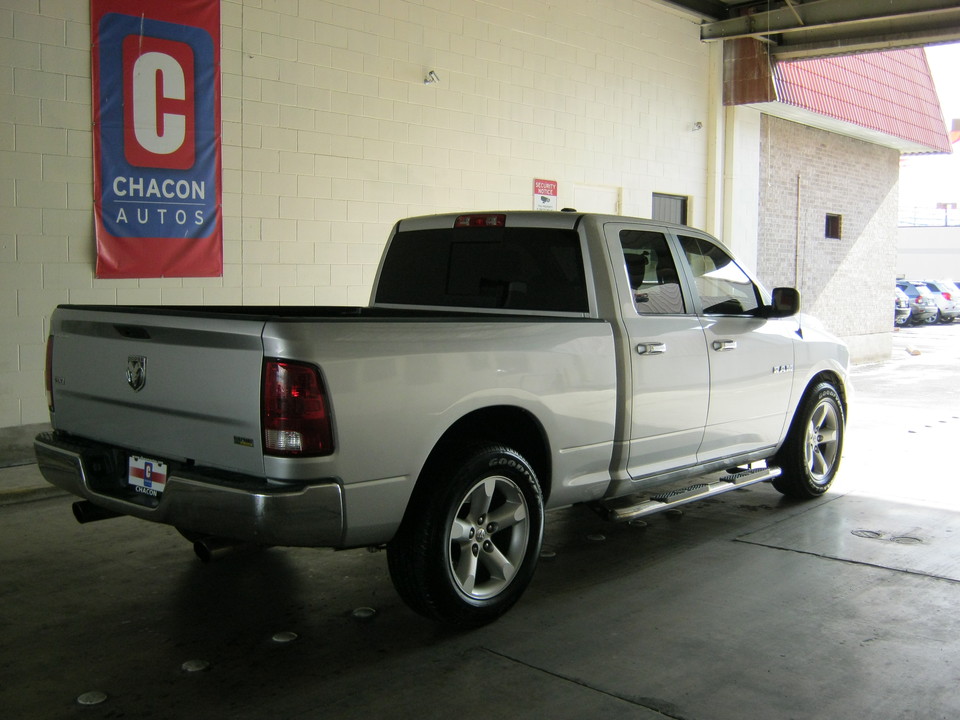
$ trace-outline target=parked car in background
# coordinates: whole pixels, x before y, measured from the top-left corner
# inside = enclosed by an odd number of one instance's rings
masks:
[[[895,287],[895,326],[901,326],[905,325],[909,322],[911,315],[911,310],[909,297],[898,287]]]
[[[928,280],[924,282],[931,291],[938,306],[938,313],[937,320],[944,323],[949,323],[954,321],[960,314],[960,296],[955,285],[951,282],[941,280],[933,281]]]
[[[903,280],[897,280],[897,287],[907,295],[910,301],[911,315],[910,322],[916,324],[921,323],[934,324],[937,320],[939,309],[931,291],[926,285],[922,283]]]

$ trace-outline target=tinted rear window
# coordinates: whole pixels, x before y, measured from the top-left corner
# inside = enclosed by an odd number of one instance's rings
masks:
[[[492,308],[536,311],[589,312],[579,236],[575,231],[538,228],[451,228],[398,233],[393,239],[381,272],[376,298],[377,303],[451,307]]]

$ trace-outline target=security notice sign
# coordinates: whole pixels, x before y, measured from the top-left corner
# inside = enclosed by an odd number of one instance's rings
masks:
[[[534,179],[534,210],[558,210],[558,185],[556,181],[540,179]]]
[[[94,198],[98,278],[198,277],[222,275],[221,147],[220,110],[220,0],[91,0],[94,149]]]

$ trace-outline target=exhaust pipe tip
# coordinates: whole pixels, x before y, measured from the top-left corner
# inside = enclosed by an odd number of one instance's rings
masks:
[[[225,553],[238,544],[225,538],[210,536],[197,540],[193,545],[194,551],[198,558],[205,564],[212,562],[216,557]]]
[[[72,503],[72,511],[76,520],[81,524],[118,517],[122,514],[99,506],[91,502],[85,500]]]

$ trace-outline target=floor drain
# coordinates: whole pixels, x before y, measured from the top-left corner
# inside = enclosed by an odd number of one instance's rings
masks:
[[[81,705],[88,706],[97,705],[104,702],[107,698],[106,694],[100,691],[92,691],[81,694],[77,699],[77,702]]]
[[[210,664],[208,661],[200,659],[194,659],[184,662],[181,666],[181,670],[188,673],[196,673],[205,671],[210,668]]]
[[[854,536],[867,539],[879,539],[882,537],[883,533],[879,531],[869,530],[856,530],[851,532]]]
[[[351,612],[352,617],[358,620],[364,621],[373,619],[376,616],[377,612],[374,608],[368,607],[359,607]]]
[[[922,539],[910,536],[901,536],[892,538],[892,542],[899,544],[906,545],[917,545],[923,543]]]

